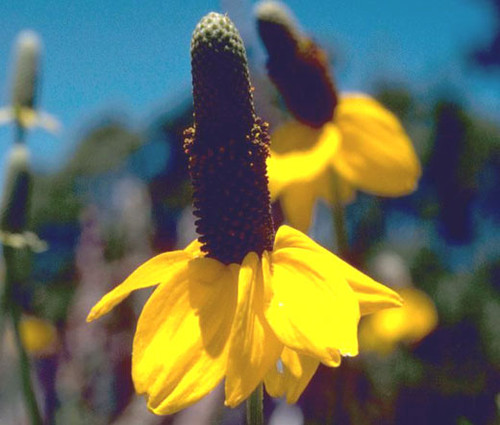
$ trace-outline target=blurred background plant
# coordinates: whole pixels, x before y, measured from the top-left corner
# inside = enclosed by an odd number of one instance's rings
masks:
[[[0,115],[0,159],[4,165],[0,178],[4,199],[8,198],[12,180],[7,172],[14,150],[32,154],[29,169],[30,200],[23,215],[12,211],[5,200],[1,213],[23,221],[22,228],[10,230],[2,225],[3,262],[0,275],[2,298],[0,317],[7,318],[13,308],[19,313],[17,331],[11,320],[0,320],[0,424],[35,423],[26,404],[18,364],[24,364],[24,383],[29,381],[39,413],[46,424],[148,424],[243,423],[242,411],[216,408],[222,403],[219,392],[177,416],[161,418],[147,412],[143,400],[135,395],[130,378],[131,344],[134,324],[147,294],[136,294],[103,321],[88,326],[84,320],[93,302],[154,253],[185,246],[194,237],[186,159],[182,151],[182,133],[192,117],[189,66],[189,40],[196,21],[210,10],[227,11],[244,36],[251,63],[258,113],[275,128],[288,117],[284,103],[265,73],[266,54],[258,38],[251,2],[244,0],[205,1],[189,7],[177,1],[139,5],[129,1],[115,7],[96,1],[63,3],[56,8],[47,2],[33,0],[0,5],[6,25],[1,30],[0,76],[6,95]],[[496,0],[469,2],[447,0],[438,6],[429,0],[410,6],[392,2],[375,6],[367,0],[356,6],[320,1],[315,7],[291,0],[286,2],[308,33],[324,48],[340,89],[366,91],[398,117],[414,144],[424,170],[417,190],[407,197],[387,199],[360,193],[345,211],[350,260],[375,278],[400,291],[407,300],[406,307],[362,320],[360,328],[361,356],[344,360],[342,368],[318,372],[296,407],[265,399],[266,414],[270,424],[423,424],[494,424],[500,422],[500,224],[499,220],[500,112],[500,5]],[[310,235],[329,248],[334,247],[331,209],[320,201],[314,210]],[[22,275],[13,299],[9,251],[27,262],[15,267]],[[28,28],[38,31],[21,34],[12,59],[7,53],[20,31]],[[38,37],[44,38],[43,82],[39,71],[41,43]],[[22,62],[34,65],[35,73],[15,71]],[[53,131],[64,126],[56,137],[32,125]],[[24,40],[28,47],[24,54],[18,52]],[[41,113],[45,108],[59,118]]]

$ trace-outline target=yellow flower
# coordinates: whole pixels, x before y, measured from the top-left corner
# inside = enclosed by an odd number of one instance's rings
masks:
[[[35,356],[41,356],[52,353],[56,349],[57,336],[57,332],[54,326],[49,322],[45,320],[31,316],[22,316],[20,323],[20,332],[22,344],[28,353]]]
[[[383,354],[393,351],[398,343],[415,343],[421,340],[436,328],[438,321],[437,312],[434,304],[427,294],[415,288],[408,287],[402,288],[398,291],[404,301],[403,307],[396,309],[390,309],[378,312],[363,320],[360,327],[360,333],[359,337],[362,350],[376,351]]]
[[[132,376],[137,393],[147,394],[149,409],[158,414],[170,414],[188,406],[211,392],[225,376],[226,405],[234,407],[247,397],[263,379],[268,392],[275,397],[285,395],[291,404],[297,400],[321,362],[329,366],[338,366],[342,355],[354,356],[358,354],[357,326],[360,315],[371,313],[380,309],[399,306],[400,298],[396,293],[366,276],[311,240],[302,233],[287,226],[281,226],[277,233],[272,251],[265,251],[260,258],[255,252],[248,253],[241,264],[225,265],[214,259],[204,257],[196,240],[184,250],[160,254],[142,265],[121,284],[101,299],[89,314],[88,321],[94,320],[108,312],[134,290],[158,285],[145,305],[138,322],[133,344]]]
[[[170,414],[189,406],[210,392],[225,378],[225,403],[232,408],[245,400],[262,381],[272,396],[286,396],[289,403],[297,400],[321,362],[332,367],[338,366],[342,355],[354,356],[358,353],[357,328],[360,315],[402,304],[398,295],[347,264],[297,230],[284,225],[275,233],[272,220],[266,172],[266,159],[269,154],[269,138],[266,125],[255,115],[244,46],[237,30],[227,16],[211,13],[200,21],[194,32],[191,45],[194,107],[194,125],[185,132],[184,149],[189,158],[189,168],[193,189],[195,224],[199,238],[183,250],[160,254],[141,266],[127,279],[98,302],[88,316],[89,322],[105,314],[135,290],[157,285],[139,317],[133,344],[132,375],[136,391],[146,395],[149,409],[158,414]]]
[[[377,101],[363,94],[338,95],[329,67],[327,56],[316,43],[301,31],[290,11],[285,5],[276,1],[263,1],[256,8],[259,34],[268,54],[267,68],[269,76],[278,89],[295,120],[284,124],[272,134],[271,156],[268,160],[268,171],[272,199],[280,199],[286,217],[291,225],[306,232],[311,224],[312,211],[316,201],[321,198],[331,203],[352,201],[357,189],[373,194],[385,196],[400,196],[413,192],[421,172],[419,162],[408,137],[397,118]]]
[[[397,118],[374,99],[360,94],[341,96],[332,121],[317,129],[297,121],[292,121],[281,126],[272,135],[271,157],[267,160],[271,195],[273,199],[280,198],[285,215],[292,226],[305,231],[309,228],[314,204],[319,198],[333,203],[334,184],[339,185],[341,201],[348,202],[354,198],[354,190],[358,189],[368,193],[385,196],[399,196],[408,194],[415,190],[421,171],[419,161],[408,137]]]

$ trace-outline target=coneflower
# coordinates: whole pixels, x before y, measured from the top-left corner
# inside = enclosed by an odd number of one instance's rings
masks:
[[[194,101],[194,126],[186,131],[185,145],[194,189],[194,203],[200,237],[183,250],[163,253],[144,263],[121,284],[103,297],[91,310],[87,320],[93,320],[108,312],[135,289],[157,286],[144,307],[138,322],[133,345],[132,377],[137,392],[146,395],[149,409],[158,414],[170,414],[189,406],[210,392],[225,378],[225,404],[234,408],[253,393],[252,399],[258,407],[263,381],[269,394],[278,397],[285,395],[290,403],[296,401],[315,372],[320,362],[333,367],[340,365],[341,355],[357,355],[357,326],[360,315],[401,304],[399,295],[372,280],[315,243],[302,233],[284,225],[274,234],[271,218],[265,164],[269,143],[265,124],[256,117],[251,94],[245,50],[237,29],[227,16],[211,12],[200,21],[193,34],[191,53]],[[250,423],[260,423],[258,411]]]

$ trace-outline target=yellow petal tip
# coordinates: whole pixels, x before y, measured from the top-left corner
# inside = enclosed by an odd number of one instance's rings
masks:
[[[230,408],[234,408],[242,401],[238,402],[235,400],[225,400],[224,403],[225,406]]]
[[[89,313],[86,318],[86,322],[89,323],[95,320],[100,316],[98,310],[97,312],[95,306],[94,309],[93,307]]]
[[[393,306],[393,308],[399,308],[403,306],[404,304],[404,300],[402,296],[398,293],[395,290],[394,293],[394,298],[390,300],[392,302]],[[389,308],[391,308],[390,306]]]
[[[114,305],[112,305],[110,309],[109,305],[105,302],[102,301],[108,300],[107,299],[105,295],[98,303],[94,305],[88,314],[86,321],[88,323],[93,321],[99,318],[109,312]]]

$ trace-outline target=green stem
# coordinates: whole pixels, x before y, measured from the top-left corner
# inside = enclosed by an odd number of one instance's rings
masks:
[[[263,414],[263,385],[259,384],[258,386],[246,401],[247,425],[264,425]]]
[[[0,283],[0,348],[2,345],[3,347],[3,340],[4,330],[6,319],[7,313],[6,292],[6,288],[1,284],[5,285],[5,282],[1,282],[3,283]],[[1,347],[0,350],[0,361],[2,356],[3,351],[2,353]]]
[[[18,121],[15,122],[15,127],[14,142],[17,143],[21,143],[21,144],[26,142],[26,130],[24,126]]]
[[[12,305],[11,310],[16,344],[19,353],[20,369],[22,387],[28,412],[30,416],[32,425],[42,425],[43,421],[40,413],[32,383],[30,371],[30,363],[29,358],[22,342],[20,328],[21,313],[18,305]]]
[[[335,234],[334,240],[336,242],[337,254],[345,260],[349,252],[348,237],[344,211],[344,206],[342,202],[339,184],[339,178],[335,173],[333,176],[333,200],[332,211]]]

